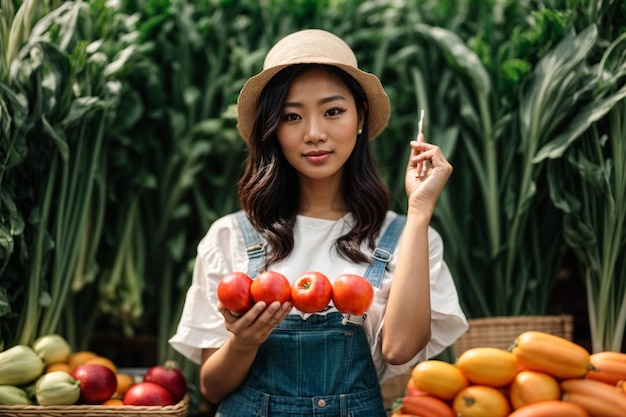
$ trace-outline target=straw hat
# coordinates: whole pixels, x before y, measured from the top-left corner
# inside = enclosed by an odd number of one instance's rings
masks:
[[[326,64],[338,67],[350,74],[362,87],[367,97],[369,121],[369,139],[373,140],[386,128],[390,115],[390,105],[388,97],[379,80],[375,75],[362,71],[358,67],[356,56],[349,46],[340,38],[333,34],[323,30],[315,29],[307,29],[290,34],[278,41],[267,54],[264,62],[263,71],[249,79],[242,88],[237,102],[238,118],[237,128],[241,136],[248,142],[252,131],[259,97],[261,92],[272,77],[282,69],[292,64],[311,63]]]

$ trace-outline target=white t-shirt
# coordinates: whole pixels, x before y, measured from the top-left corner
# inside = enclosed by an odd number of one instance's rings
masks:
[[[247,272],[248,260],[243,235],[233,214],[217,219],[199,244],[193,272],[192,284],[188,290],[182,316],[175,335],[168,341],[173,348],[195,363],[200,363],[202,349],[220,347],[228,338],[230,334],[225,328],[223,318],[217,307],[217,284],[225,274],[235,271]],[[380,288],[376,289],[374,301],[368,312],[364,325],[370,341],[372,356],[381,382],[393,376],[403,373],[420,361],[433,357],[450,345],[467,330],[468,324],[459,304],[455,285],[443,257],[443,244],[440,235],[431,227],[428,234],[429,240],[430,283],[431,297],[431,339],[425,348],[411,361],[402,365],[389,365],[384,359],[381,352],[381,332],[385,308],[397,259],[397,247],[390,261]],[[294,249],[288,258],[269,268],[283,274],[292,282],[302,273],[310,271],[321,271],[332,281],[341,273],[365,274],[368,264],[356,264],[339,256],[333,246],[334,241],[349,230],[352,216],[348,214],[338,221],[307,217],[298,215],[294,227]],[[397,214],[389,211],[383,226],[383,231]],[[361,250],[370,255],[371,250],[364,245]],[[295,308],[291,314],[301,314]]]

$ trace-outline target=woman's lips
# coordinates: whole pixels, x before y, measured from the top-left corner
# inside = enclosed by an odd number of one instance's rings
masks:
[[[304,156],[309,162],[316,163],[320,163],[324,162],[329,159],[332,153],[329,151],[314,151],[304,154]]]

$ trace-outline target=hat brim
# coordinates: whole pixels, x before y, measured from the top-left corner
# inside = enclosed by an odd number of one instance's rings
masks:
[[[335,62],[324,62],[318,59],[315,63],[333,65],[343,70],[352,76],[361,86],[366,94],[368,105],[368,129],[370,141],[378,137],[387,126],[390,118],[390,104],[389,99],[380,81],[375,75],[363,71],[352,66],[340,64]],[[284,68],[297,63],[291,62],[287,64],[274,66],[263,71],[247,80],[240,92],[237,102],[238,119],[237,126],[239,133],[246,142],[250,140],[260,94],[271,78]],[[300,63],[313,63],[304,61]]]

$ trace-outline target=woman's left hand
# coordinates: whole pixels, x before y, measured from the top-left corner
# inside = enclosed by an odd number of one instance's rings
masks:
[[[411,150],[405,178],[405,183],[408,200],[409,209],[416,209],[423,213],[425,211],[432,214],[436,202],[453,169],[451,164],[447,160],[438,146],[425,142],[424,135],[420,133],[417,140],[410,142]]]

